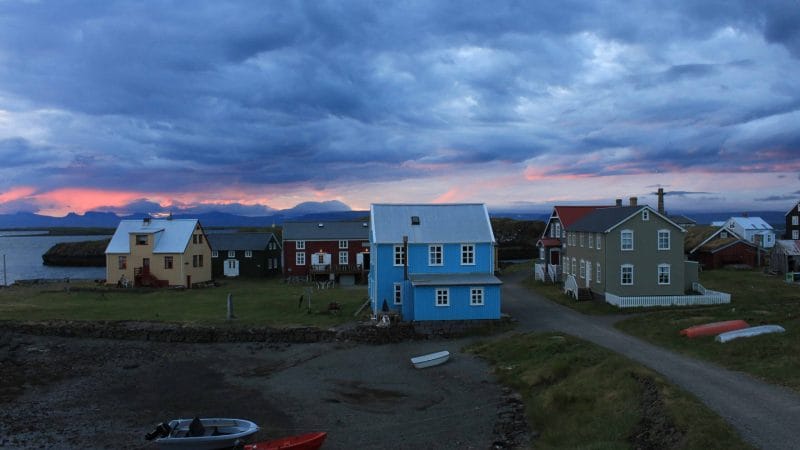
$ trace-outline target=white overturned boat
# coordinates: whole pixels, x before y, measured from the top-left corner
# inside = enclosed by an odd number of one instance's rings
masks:
[[[415,368],[420,369],[434,366],[439,365],[445,363],[449,359],[450,355],[449,351],[442,351],[434,353],[411,358],[411,362]]]
[[[229,448],[245,442],[248,437],[256,433],[260,429],[256,424],[248,420],[227,418],[203,418],[199,419],[175,419],[166,424],[160,424],[152,434],[148,434],[149,440],[158,435],[155,441],[160,449],[178,450],[182,449],[203,450],[211,450]]]
[[[780,333],[785,332],[784,328],[778,325],[763,325],[761,326],[756,326],[722,333],[716,336],[715,340],[718,342],[723,343],[739,338],[758,336],[758,335],[774,333]]]

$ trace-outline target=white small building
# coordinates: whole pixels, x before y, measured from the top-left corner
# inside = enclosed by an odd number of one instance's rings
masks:
[[[775,233],[773,227],[767,223],[760,217],[732,217],[723,223],[724,229],[747,241],[768,249],[774,247],[776,239]]]

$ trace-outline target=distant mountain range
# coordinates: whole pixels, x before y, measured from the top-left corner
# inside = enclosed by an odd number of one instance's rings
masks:
[[[173,218],[180,219],[188,218],[197,219],[206,227],[268,227],[288,221],[324,221],[367,220],[370,211],[351,210],[345,204],[338,202],[307,202],[285,210],[277,210],[272,214],[254,217],[221,212],[209,212],[186,214],[173,214]],[[54,217],[25,212],[10,214],[0,214],[0,229],[27,228],[54,228],[58,227],[81,228],[116,228],[121,219],[141,219],[150,215],[142,213],[120,216],[112,212],[89,212],[83,214],[70,213],[63,217]],[[550,212],[527,212],[498,210],[489,212],[491,216],[521,220],[534,220],[547,221]],[[741,216],[741,212],[684,213],[671,212],[669,214],[681,214],[696,220],[698,224],[709,224],[714,221],[723,221],[733,216]],[[748,214],[754,217],[760,217],[777,229],[784,229],[785,211],[759,211]]]

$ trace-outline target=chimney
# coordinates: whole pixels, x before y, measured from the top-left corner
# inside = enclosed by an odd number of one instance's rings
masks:
[[[630,204],[630,206],[634,207],[637,206],[638,202],[638,198],[636,197],[631,197],[629,198]]]
[[[659,187],[657,192],[658,198],[658,213],[662,215],[665,215],[664,201],[664,192],[663,188]]]
[[[622,199],[616,199],[616,205],[617,207],[621,207],[622,205]]]

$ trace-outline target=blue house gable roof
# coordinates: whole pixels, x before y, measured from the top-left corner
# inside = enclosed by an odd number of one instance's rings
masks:
[[[488,212],[484,204],[373,204],[371,208],[371,242],[378,244],[402,242],[402,237],[407,235],[409,243],[495,242]]]

